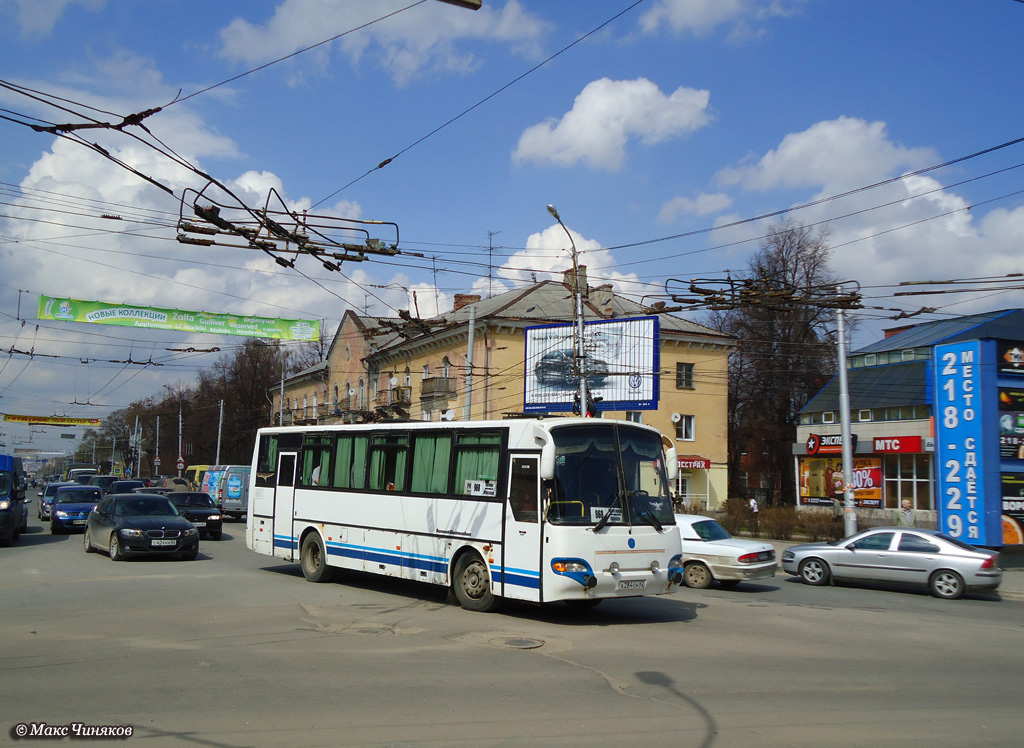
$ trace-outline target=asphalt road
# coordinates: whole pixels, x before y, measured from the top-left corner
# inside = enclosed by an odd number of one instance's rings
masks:
[[[203,540],[197,561],[148,559],[115,564],[102,554],[84,554],[80,535],[52,537],[32,518],[30,533],[0,552],[0,741],[16,744],[49,742],[17,739],[18,725],[130,726],[132,735],[117,744],[224,746],[865,746],[1008,746],[1021,742],[1020,694],[1024,679],[1024,603],[979,595],[946,602],[921,593],[878,588],[804,586],[781,574],[767,583],[728,590],[682,591],[673,597],[607,602],[590,611],[508,604],[497,614],[476,614],[448,604],[440,588],[351,573],[326,586],[306,583],[297,567],[246,550],[242,524],[228,523],[222,542]]]

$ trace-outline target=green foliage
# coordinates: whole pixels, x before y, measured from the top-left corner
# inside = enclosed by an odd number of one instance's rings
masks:
[[[747,522],[750,512],[746,501],[739,498],[730,498],[725,503],[725,515],[718,518],[720,523],[731,535],[737,535]]]
[[[816,542],[825,539],[829,539],[832,534],[833,520],[831,511],[823,509],[813,509],[800,512],[800,522],[803,533],[809,536],[812,542]]]

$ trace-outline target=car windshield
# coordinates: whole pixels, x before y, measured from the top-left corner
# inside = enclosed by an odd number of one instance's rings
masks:
[[[726,540],[732,537],[718,521],[709,519],[709,520],[697,522],[692,525],[693,529],[700,538],[705,541],[711,541]]]
[[[673,525],[674,521],[671,503],[668,496],[661,440],[659,434],[642,429],[617,425],[611,426],[582,425],[552,429],[552,436],[556,446],[555,477],[547,497],[547,520],[554,523],[591,525],[598,524],[628,524]]]
[[[120,500],[116,502],[114,512],[115,516],[178,516],[178,512],[172,503],[165,498],[151,497]]]
[[[196,507],[215,508],[216,504],[208,494],[202,493],[179,493],[176,495],[171,495],[170,497],[174,504],[179,507]]]
[[[58,491],[54,499],[54,503],[81,503],[98,502],[102,496],[98,488],[82,488],[80,489],[67,489]]]
[[[12,483],[12,473],[8,471],[0,471],[0,496],[7,496],[11,489]]]

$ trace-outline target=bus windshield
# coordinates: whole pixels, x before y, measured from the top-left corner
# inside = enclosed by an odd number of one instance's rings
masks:
[[[547,521],[559,524],[628,524],[673,525],[674,521],[668,490],[660,435],[645,430],[618,425],[613,427],[581,425],[551,429],[556,449],[555,477],[548,493]]]

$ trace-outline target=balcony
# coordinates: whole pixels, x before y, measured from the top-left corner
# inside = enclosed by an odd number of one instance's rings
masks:
[[[453,398],[456,393],[456,382],[455,378],[435,377],[422,380],[421,397],[424,399],[446,399]]]
[[[411,387],[395,387],[379,392],[375,399],[374,404],[379,407],[393,405],[407,405],[411,403]]]

